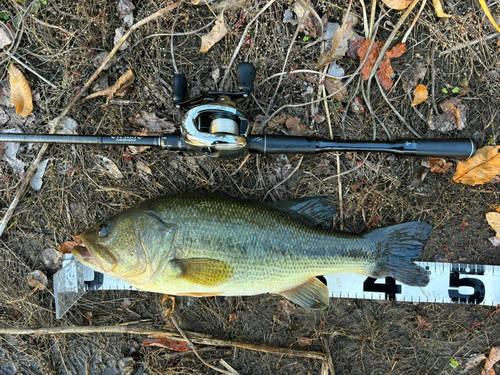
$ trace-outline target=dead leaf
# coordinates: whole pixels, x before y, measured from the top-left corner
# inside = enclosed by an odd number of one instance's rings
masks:
[[[345,55],[348,49],[348,42],[352,37],[354,32],[353,29],[354,20],[347,20],[342,26],[338,28],[334,35],[332,42],[332,47],[327,51],[321,54],[316,65],[315,69],[317,70],[328,64],[340,59]]]
[[[72,236],[73,240],[74,241],[68,241],[63,243],[58,246],[58,249],[61,253],[66,254],[71,254],[72,249],[76,246],[80,246],[82,243],[80,237],[81,236]]]
[[[45,173],[45,170],[49,159],[46,159],[39,163],[39,164],[35,173],[32,177],[30,181],[30,185],[35,191],[39,191],[40,190],[43,183],[42,179]]]
[[[161,135],[165,132],[171,132],[175,131],[175,125],[173,122],[157,117],[155,113],[150,113],[142,111],[129,119],[130,122],[137,126],[141,126],[145,132],[141,135]]]
[[[414,175],[410,184],[411,187],[416,188],[420,187],[428,173],[429,170],[428,169],[424,169]]]
[[[449,162],[442,158],[434,158],[430,157],[432,158],[427,158],[423,160],[421,164],[425,167],[430,169],[430,172],[441,174],[447,174],[447,170],[453,166],[453,163]]]
[[[11,100],[13,104],[16,108],[16,113],[21,115],[24,119],[32,112],[33,108],[31,90],[28,83],[23,75],[12,63],[9,71],[10,77]]]
[[[444,112],[438,116],[430,121],[428,125],[431,130],[437,130],[444,133],[449,131],[456,130],[461,130],[467,126],[467,122],[468,107],[460,98],[457,97],[445,100],[439,104],[440,107]]]
[[[350,190],[355,193],[359,191],[363,185],[364,183],[364,181],[360,181],[355,183],[354,183],[350,185]]]
[[[322,33],[323,29],[320,23],[320,19],[316,12],[316,14],[313,14],[314,10],[315,9],[307,5],[296,0],[292,5],[293,12],[296,14],[299,20],[304,17],[301,27],[298,31],[301,32],[308,31],[306,32],[315,38]],[[288,14],[288,22],[290,22],[290,16]],[[293,24],[298,24],[297,23],[291,22]]]
[[[308,337],[300,337],[298,340],[298,344],[303,347],[312,345],[313,341],[313,339]]]
[[[494,372],[493,367],[500,359],[500,347],[495,347],[491,348],[490,352],[483,369],[481,373],[481,375],[495,375],[495,370]]]
[[[367,227],[369,230],[373,230],[377,228],[380,221],[380,219],[378,215],[374,213],[371,217],[368,223],[367,222]]]
[[[202,44],[200,50],[201,53],[207,52],[218,42],[227,34],[228,30],[224,22],[224,16],[223,11],[218,17],[212,30],[207,34],[202,36]]]
[[[351,103],[351,108],[353,111],[354,112],[358,114],[364,113],[366,109],[361,99],[357,96],[356,96]]]
[[[427,66],[425,60],[418,60],[416,63],[404,71],[401,76],[403,83],[403,88],[406,93],[413,91],[416,87],[419,81],[424,79],[427,71]]]
[[[471,158],[459,162],[455,173],[453,177],[453,181],[465,184],[472,185],[484,184],[491,181],[494,177],[500,173],[500,146],[485,146],[477,151]]]
[[[486,359],[486,356],[482,353],[478,354],[472,354],[467,360],[465,364],[466,371],[467,370],[472,370],[481,362]]]
[[[63,256],[61,252],[56,250],[52,248],[46,248],[48,249],[44,249],[41,253],[42,257],[42,261],[47,268],[48,268],[50,272],[54,272],[60,268],[62,264]]]
[[[15,34],[11,26],[11,22],[6,23],[8,24],[2,24],[4,23],[0,22],[0,49],[4,48],[6,46],[10,45],[12,42]]]
[[[9,165],[20,177],[24,176],[24,169],[26,165],[23,161],[17,158],[17,154],[21,145],[16,142],[7,142],[2,144],[3,151],[2,160],[5,160]],[[7,129],[2,131],[2,133],[21,133],[21,130],[16,127],[16,128]]]
[[[35,288],[39,290],[45,290],[48,284],[48,280],[45,274],[39,270],[36,270],[32,272],[27,276],[28,285],[33,288]]]
[[[299,118],[290,116],[286,119],[285,124],[288,129],[288,134],[291,135],[308,136],[312,134],[312,131],[306,126],[302,124],[301,123]]]
[[[346,52],[346,56],[355,59],[359,58],[358,52],[361,45],[365,42],[365,38],[356,38],[348,41],[348,49]]]
[[[175,351],[180,352],[185,352],[191,350],[188,342],[184,340],[180,340],[169,338],[164,335],[152,335],[143,341],[141,345],[145,347],[154,346],[165,348]]]
[[[347,88],[343,86],[342,82],[338,79],[330,77],[326,77],[324,82],[326,90],[327,90],[328,94],[332,94],[334,92],[338,92],[332,96],[332,97],[338,101],[343,101],[343,100],[347,95]]]
[[[442,6],[442,0],[433,0],[433,5],[435,9],[437,16],[441,18],[448,18],[452,17],[452,15],[444,13]]]
[[[126,31],[124,27],[120,27],[116,29],[115,30],[115,34],[113,42],[114,46],[115,45],[121,40]],[[119,48],[120,51],[126,50],[130,45],[129,41],[127,40],[125,40],[121,46]]]
[[[124,178],[123,174],[120,171],[116,164],[110,159],[101,155],[94,155],[96,162],[96,169],[106,174],[111,177],[119,180]]]
[[[429,318],[418,315],[417,317],[418,319],[418,329],[421,330],[428,330],[433,326],[433,322],[431,322]]]
[[[383,43],[379,41],[374,42],[370,51],[367,59],[361,70],[364,80],[368,80],[370,74],[373,69],[375,62],[378,58],[380,50],[383,46]],[[360,47],[358,51],[358,55],[360,59],[360,62],[362,62],[368,52],[368,50],[371,40],[366,40]]]
[[[135,76],[132,70],[128,70],[118,79],[114,85],[103,90],[94,93],[86,97],[84,100],[89,100],[101,96],[108,96],[107,103],[116,95],[120,96],[124,96],[124,91],[134,82]]]
[[[393,82],[391,78],[394,74],[393,68],[390,63],[390,59],[400,57],[406,50],[406,44],[402,43],[398,43],[390,50],[388,50],[381,61],[379,66],[377,70],[377,75],[383,88],[388,91],[392,86]]]
[[[295,313],[296,309],[295,305],[291,302],[287,300],[282,300],[278,302],[278,313],[273,316],[273,321],[279,324],[284,327],[287,327],[291,322],[290,315],[292,315]]]
[[[317,113],[314,117],[315,122],[319,124],[320,124],[326,120],[326,117],[322,115],[318,114]]]
[[[413,107],[425,101],[428,97],[428,91],[426,86],[422,84],[420,84],[415,88],[414,92],[414,96],[413,103],[410,105]]]
[[[138,171],[140,171],[143,175],[148,176],[152,176],[152,172],[151,168],[141,161],[138,161],[136,166],[137,166]]]
[[[500,31],[500,27],[495,20],[495,19],[492,15],[485,0],[479,0],[479,2],[485,13],[492,24],[499,33]]]
[[[488,212],[486,215],[486,219],[491,228],[496,231],[496,236],[495,236],[499,241],[500,239],[500,213],[496,212]]]
[[[228,319],[230,324],[231,323],[237,321],[243,313],[243,311],[237,311],[233,313],[229,313]]]
[[[413,1],[414,0],[382,0],[382,2],[390,8],[393,9],[398,10],[402,10],[407,8]]]

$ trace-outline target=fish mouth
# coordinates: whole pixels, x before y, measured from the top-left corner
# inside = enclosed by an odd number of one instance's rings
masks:
[[[89,266],[99,272],[105,273],[110,272],[115,268],[116,264],[116,260],[106,248],[100,245],[95,244],[91,245],[88,243],[82,234],[81,236],[82,244],[77,246],[73,247],[72,251],[72,255],[78,260],[83,263]],[[95,255],[97,252],[98,256]]]

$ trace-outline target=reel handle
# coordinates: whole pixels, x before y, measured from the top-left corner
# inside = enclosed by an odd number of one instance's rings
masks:
[[[253,64],[247,62],[243,62],[238,65],[237,69],[238,85],[239,90],[249,93],[253,91],[254,86],[254,82],[256,74],[256,70]]]
[[[187,82],[186,77],[182,74],[174,74],[173,79],[173,95],[174,103],[185,101],[187,90]]]

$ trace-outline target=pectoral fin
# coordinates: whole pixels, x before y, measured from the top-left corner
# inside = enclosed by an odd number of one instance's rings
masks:
[[[180,272],[179,278],[180,277],[192,283],[212,287],[217,286],[229,280],[233,273],[231,266],[223,261],[207,258],[191,258],[189,259],[173,260],[172,264],[179,268]]]
[[[329,303],[329,292],[327,286],[315,277],[313,277],[304,283],[296,287],[280,293],[279,294],[298,305],[306,308],[317,309],[323,309],[328,307]]]

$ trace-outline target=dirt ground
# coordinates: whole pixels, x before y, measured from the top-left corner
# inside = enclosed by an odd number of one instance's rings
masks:
[[[221,193],[247,199],[272,201],[317,196],[331,197],[340,211],[328,226],[354,233],[412,220],[428,221],[434,229],[420,260],[429,261],[444,257],[456,263],[500,264],[499,252],[487,239],[495,234],[488,226],[484,215],[500,206],[497,184],[469,186],[452,182],[457,160],[446,174],[428,173],[423,181],[413,181],[423,171],[422,159],[377,153],[350,153],[297,156],[253,156],[221,161],[192,153],[170,153],[151,149],[136,155],[122,147],[71,145],[50,145],[43,159],[49,159],[40,191],[28,188],[0,240],[0,327],[28,328],[70,326],[114,326],[175,329],[170,321],[163,318],[162,295],[142,292],[112,291],[89,292],[60,320],[55,320],[53,269],[43,263],[42,250],[54,248],[106,217],[148,198],[182,192]],[[204,89],[219,89],[226,70],[230,71],[224,90],[236,91],[235,64],[244,60],[255,64],[257,72],[254,96],[237,102],[258,129],[262,120],[283,106],[292,103],[278,114],[300,119],[302,132],[330,137],[328,121],[316,122],[314,115],[326,116],[324,103],[303,104],[318,99],[319,75],[291,72],[280,77],[274,75],[296,69],[314,70],[322,44],[318,39],[283,21],[285,10],[293,8],[289,1],[275,1],[249,28],[248,36],[242,38],[246,26],[268,2],[264,1],[216,1],[210,5],[217,15],[223,10],[229,33],[207,53],[200,53],[201,35],[208,33],[215,18],[209,7],[187,4],[137,29],[129,39],[129,44],[100,76],[112,84],[130,68],[137,78],[124,97],[113,99],[107,107],[105,97],[80,102],[67,114],[78,123],[77,134],[128,135],[139,128],[130,119],[143,111],[178,125],[182,114],[173,107],[172,96],[173,62],[188,79],[191,97]],[[308,351],[330,352],[335,374],[479,374],[484,361],[467,369],[475,355],[487,354],[500,341],[500,314],[494,314],[497,307],[341,299],[331,299],[329,309],[314,312],[299,307],[284,323],[276,319],[281,296],[262,295],[242,298],[199,298],[186,308],[176,308],[174,316],[184,330],[208,334],[220,339]],[[476,1],[444,1],[445,11],[454,17],[438,19],[431,4],[425,5],[406,42],[408,51],[393,61],[394,87],[383,96],[374,81],[369,92],[357,73],[341,103],[328,98],[327,103],[334,137],[355,140],[388,139],[388,134],[373,117],[375,113],[393,139],[415,137],[390,107],[389,102],[419,134],[427,138],[466,137],[473,139],[478,147],[496,143],[499,126],[500,68],[498,37],[474,42],[495,32]],[[0,4],[0,13],[24,28],[10,53],[37,74],[15,64],[24,73],[36,97],[33,113],[26,120],[15,114],[9,102],[9,46],[0,51],[0,106],[10,117],[2,128],[42,134],[49,131],[48,122],[60,114],[97,69],[96,56],[113,48],[116,29],[124,25],[115,0],[42,0],[35,14],[13,0]],[[140,347],[145,335],[100,333],[57,335],[0,335],[0,374],[216,374],[193,355],[157,347]],[[218,368],[223,359],[240,374],[323,374],[325,365],[319,360],[227,347],[199,347],[201,357]],[[471,89],[461,97],[468,107],[466,127],[443,134],[429,128],[427,122],[442,101],[455,96],[455,87]],[[429,100],[416,107],[423,118],[411,107],[411,99],[403,87],[403,77],[421,61],[428,69],[421,82],[429,88]],[[0,210],[5,214],[23,180],[3,158],[0,162]],[[404,12],[375,8],[376,39],[385,43]],[[348,1],[312,1],[320,17],[326,14],[328,21],[341,23]],[[167,1],[134,1],[134,23],[171,4]],[[32,291],[26,280],[28,273],[39,269],[49,277],[48,289]],[[359,21],[353,30],[365,38],[362,1],[353,1],[351,11]],[[99,168],[99,156],[111,159],[123,175],[117,180]],[[29,167],[41,145],[22,146],[16,156]],[[415,20],[421,1],[402,25],[391,43],[399,42]],[[359,59],[343,58],[338,62],[349,78],[359,66]],[[283,122],[269,121],[264,131],[282,134],[290,131]],[[356,113],[350,103],[355,95],[373,107]],[[430,329],[419,329],[418,315],[433,323]],[[241,39],[243,43],[232,66],[228,65]],[[151,174],[140,173],[140,162],[150,168]],[[489,8],[498,16],[498,2],[492,1]],[[370,20],[371,3],[366,1],[366,14]],[[246,14],[240,28],[236,23]]]

